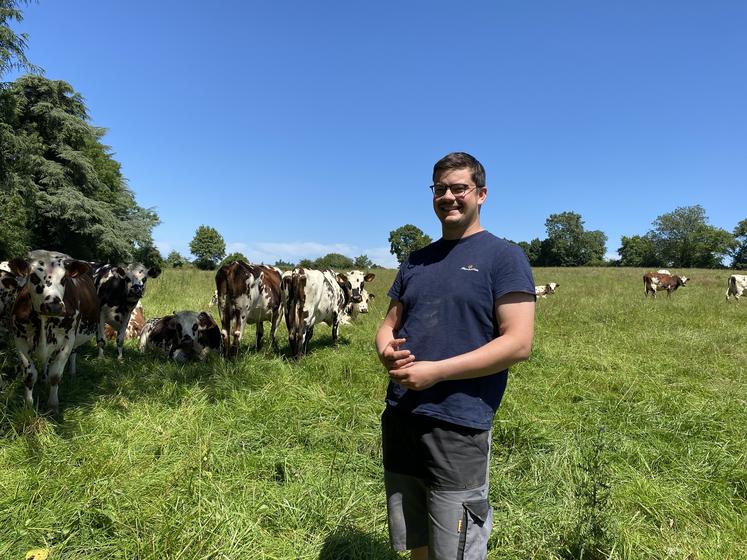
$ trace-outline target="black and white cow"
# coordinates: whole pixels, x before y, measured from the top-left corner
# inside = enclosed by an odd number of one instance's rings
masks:
[[[147,268],[138,262],[124,267],[107,264],[93,264],[93,277],[100,304],[100,314],[98,326],[97,340],[99,351],[99,358],[103,357],[106,338],[104,325],[108,325],[117,331],[116,341],[119,362],[123,360],[123,345],[131,315],[138,302],[143,296],[148,278],[157,278],[161,273],[161,269],[157,267]]]
[[[179,362],[185,362],[191,359],[204,359],[210,351],[219,352],[221,344],[221,332],[217,324],[207,312],[181,311],[161,318],[155,318],[147,321],[140,337],[140,351],[144,352],[147,347],[151,347],[160,351],[165,355]]]
[[[19,280],[9,267],[9,263],[6,261],[0,263],[0,346],[3,346],[9,338],[11,321],[10,320],[11,312],[17,295],[19,291]]]
[[[329,270],[322,271],[300,268],[296,268],[290,273],[285,273],[282,278],[283,300],[290,347],[294,356],[300,360],[306,352],[308,344],[313,335],[314,326],[321,321],[332,327],[332,343],[337,344],[339,325],[350,321],[346,311],[352,298],[352,287],[346,275]]]
[[[347,273],[347,278],[351,286],[350,314],[353,319],[360,313],[368,313],[368,301],[366,297],[367,293],[363,284],[373,281],[375,277],[375,273],[370,273],[366,274],[361,271],[354,270]]]
[[[99,306],[89,264],[61,253],[42,250],[29,252],[27,259],[14,259],[9,262],[9,267],[18,280],[20,290],[14,303],[12,314],[12,329],[24,376],[25,400],[29,405],[33,405],[33,388],[39,375],[34,357],[43,370],[48,367],[49,391],[48,408],[54,412],[59,410],[58,390],[66,362],[70,361],[70,374],[75,375],[75,349],[93,338],[96,332],[99,313]]]

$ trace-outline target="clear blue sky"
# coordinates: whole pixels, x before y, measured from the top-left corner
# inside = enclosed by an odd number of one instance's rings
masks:
[[[427,189],[434,161],[451,151],[469,151],[486,165],[489,193],[481,223],[495,234],[518,241],[545,236],[545,219],[554,212],[580,212],[587,228],[606,232],[610,256],[619,247],[621,235],[644,234],[657,216],[681,206],[702,204],[712,224],[731,231],[747,214],[747,7],[746,1],[586,2],[446,2],[427,0],[408,2],[193,2],[160,1],[43,0],[24,7],[25,20],[13,28],[29,34],[28,58],[45,69],[47,78],[66,80],[86,98],[94,124],[110,130],[106,136],[140,205],[155,208],[162,219],[153,236],[164,255],[173,248],[185,254],[198,225],[213,225],[225,238],[229,251],[238,250],[254,261],[292,260],[338,251],[353,257],[364,253],[381,265],[394,266],[387,239],[391,230],[411,222],[436,239],[441,235]]]

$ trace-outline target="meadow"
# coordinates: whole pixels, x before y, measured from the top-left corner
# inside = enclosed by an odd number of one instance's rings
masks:
[[[307,357],[299,363],[289,360],[285,327],[279,329],[280,353],[254,350],[254,329],[245,332],[241,356],[230,363],[215,355],[203,363],[179,365],[150,354],[139,355],[134,342],[127,342],[125,364],[117,363],[112,341],[99,361],[93,343],[80,353],[76,380],[64,377],[60,391],[62,415],[54,420],[23,407],[20,379],[0,389],[0,559],[22,559],[29,549],[48,548],[52,559],[253,559],[384,560],[400,558],[388,549],[379,429],[387,378],[374,353],[373,337],[388,303],[386,294],[395,272],[377,270],[370,313],[341,328],[340,346],[332,348],[329,327],[317,326]],[[693,280],[670,298],[644,299],[641,269],[537,269],[533,270],[537,283],[560,282],[557,294],[538,301],[535,343],[531,359],[512,368],[506,395],[494,423],[490,498],[495,509],[489,559],[747,559],[747,300],[738,305],[724,301],[728,271],[680,270]],[[207,309],[214,287],[213,272],[167,270],[149,285],[143,302],[148,318],[181,309]],[[0,350],[0,365],[7,373],[14,357]]]

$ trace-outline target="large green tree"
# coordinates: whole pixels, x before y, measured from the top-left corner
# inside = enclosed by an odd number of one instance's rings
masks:
[[[734,230],[733,234],[738,244],[732,255],[731,267],[736,269],[743,270],[747,269],[747,218],[738,223]]]
[[[653,223],[654,229],[647,233],[652,239],[662,265],[677,267],[686,267],[714,268],[722,266],[722,259],[737,247],[737,241],[730,232],[710,225],[703,207],[699,205],[678,208],[673,211],[659,216]]]
[[[583,226],[584,223],[580,214],[573,212],[563,212],[558,214],[552,214],[546,220],[547,238],[541,242],[541,263],[546,266],[578,266],[602,264],[606,250],[606,235],[600,230],[586,231]]]
[[[14,222],[13,231],[0,240],[0,259],[20,254],[32,247],[63,251],[82,259],[121,262],[131,259],[136,248],[152,246],[151,230],[159,222],[155,212],[139,207],[121,172],[119,163],[113,159],[110,148],[101,142],[105,130],[91,125],[82,97],[67,82],[49,80],[40,76],[26,75],[8,85],[0,95],[0,223]],[[20,200],[23,210],[18,212]]]
[[[621,236],[621,246],[618,250],[621,266],[642,267],[653,267],[664,266],[657,255],[653,239],[649,236],[634,235],[630,237]]]
[[[354,268],[354,261],[350,258],[344,255],[337,253],[330,253],[318,258],[313,263],[313,268],[320,269],[331,269],[339,272]]]
[[[421,230],[412,224],[407,224],[390,232],[389,239],[391,254],[395,255],[400,264],[404,262],[412,252],[426,246],[432,242],[432,239]]]
[[[196,256],[195,265],[199,268],[209,270],[214,269],[224,256],[226,247],[223,237],[219,234],[217,230],[209,226],[201,225],[197,229],[193,238],[189,245],[191,253]]]
[[[36,73],[41,72],[40,68],[32,64],[27,58],[25,54],[28,38],[26,33],[17,34],[10,27],[10,22],[14,21],[18,23],[22,22],[23,15],[19,7],[23,4],[28,4],[29,0],[0,0],[0,79],[9,71],[18,70]]]

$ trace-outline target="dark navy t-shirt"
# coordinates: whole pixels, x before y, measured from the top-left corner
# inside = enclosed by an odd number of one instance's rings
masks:
[[[535,293],[531,269],[525,254],[519,247],[484,230],[468,237],[457,240],[439,240],[420,250],[413,252],[402,265],[388,295],[403,305],[401,326],[394,336],[408,339],[402,348],[411,350],[417,360],[440,360],[475,350],[500,335],[494,314],[495,300],[510,292]],[[459,425],[489,430],[505,389],[508,369],[486,376],[472,379],[442,381],[423,391],[412,391],[390,381],[387,393],[387,403],[401,410],[428,416]]]

